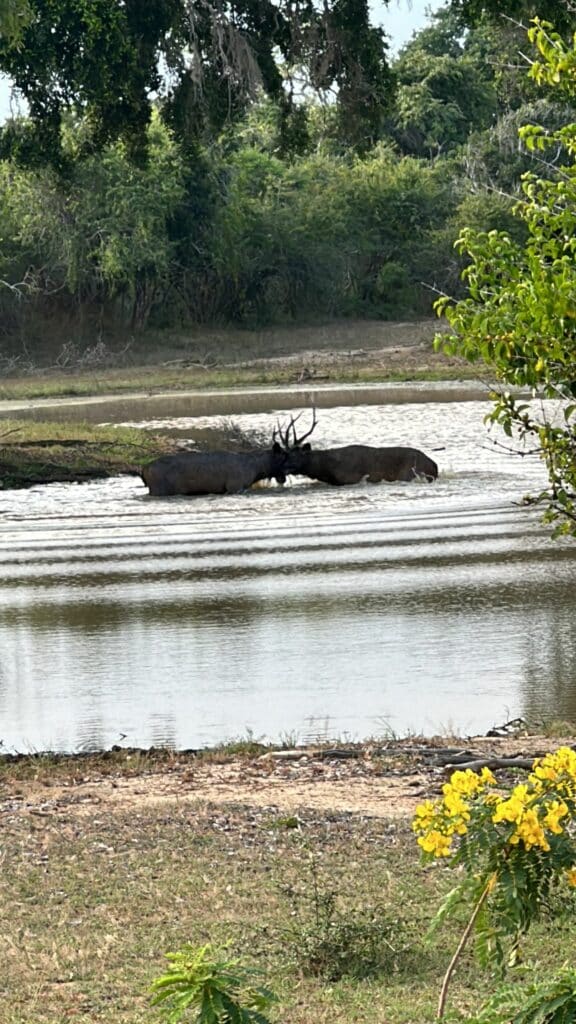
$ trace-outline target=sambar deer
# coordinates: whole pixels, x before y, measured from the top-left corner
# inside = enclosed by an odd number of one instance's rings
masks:
[[[141,475],[152,496],[194,495],[236,493],[247,489],[260,480],[274,478],[282,486],[286,480],[285,464],[287,460],[287,453],[274,438],[272,448],[247,452],[214,451],[210,452],[185,452],[159,457],[142,468]]]
[[[299,438],[296,433],[295,424],[298,417],[292,418],[285,432],[280,434],[284,447],[288,454],[285,470],[288,475],[300,475],[336,486],[352,485],[364,480],[371,482],[390,481],[409,481],[419,478],[432,481],[438,477],[438,466],[432,459],[417,449],[409,447],[376,447],[354,444],[338,448],[312,450],[309,443],[303,443],[316,427],[316,415],[313,409],[313,421],[309,430]],[[290,443],[290,430],[293,438]]]

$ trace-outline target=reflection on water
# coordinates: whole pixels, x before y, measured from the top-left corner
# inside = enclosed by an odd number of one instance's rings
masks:
[[[198,746],[247,732],[277,738],[283,734],[365,737],[389,729],[480,731],[509,717],[525,714],[576,718],[576,640],[572,624],[576,545],[551,542],[533,512],[518,506],[521,495],[544,485],[542,466],[531,459],[516,459],[487,444],[482,427],[483,403],[341,409],[322,412],[317,445],[353,441],[412,444],[429,452],[436,446],[441,473],[437,484],[396,484],[335,489],[298,480],[288,488],[261,488],[244,495],[152,500],[139,480],[119,479],[80,486],[60,485],[0,494],[0,736],[6,749],[92,749],[112,744]],[[245,417],[254,429],[272,429],[275,416]]]

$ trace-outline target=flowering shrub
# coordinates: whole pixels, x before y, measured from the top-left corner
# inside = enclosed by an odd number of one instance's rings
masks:
[[[535,761],[527,780],[505,793],[499,791],[493,774],[485,767],[479,774],[470,770],[454,772],[443,788],[442,799],[425,802],[417,808],[413,824],[425,861],[444,857],[451,866],[461,865],[464,870],[465,879],[448,897],[436,920],[441,920],[463,901],[471,900],[475,908],[458,952],[474,927],[482,961],[504,962],[506,940],[510,943],[509,956],[513,961],[519,940],[546,904],[553,889],[563,885],[576,887],[576,846],[571,825],[576,808],[576,751],[563,746],[555,752]]]

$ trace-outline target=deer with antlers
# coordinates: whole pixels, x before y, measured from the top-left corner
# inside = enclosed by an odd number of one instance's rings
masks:
[[[438,465],[423,452],[411,447],[387,447],[379,448],[355,444],[339,448],[312,450],[311,445],[305,442],[316,426],[316,413],[314,408],[311,427],[299,437],[296,432],[296,423],[299,417],[291,417],[288,427],[283,431],[279,428],[280,437],[287,456],[285,470],[288,475],[300,475],[336,486],[352,485],[364,480],[371,482],[390,481],[409,481],[420,478],[433,482],[438,476]]]
[[[274,478],[282,486],[286,480],[285,464],[287,460],[287,453],[277,441],[275,430],[271,448],[248,452],[213,451],[209,452],[185,452],[160,457],[143,467],[141,475],[152,496],[196,495],[207,494],[236,493],[249,489],[257,481]]]

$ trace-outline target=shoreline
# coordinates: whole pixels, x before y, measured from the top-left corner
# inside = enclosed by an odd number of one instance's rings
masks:
[[[410,817],[418,803],[439,793],[451,771],[485,763],[504,770],[504,778],[531,767],[533,760],[564,746],[574,746],[574,737],[519,733],[515,735],[466,737],[414,736],[354,744],[322,745],[280,749],[244,740],[214,749],[177,751],[164,748],[143,749],[116,746],[99,753],[1,755],[0,760],[0,813],[10,811],[16,798],[21,811],[52,814],[60,807],[83,817],[107,809],[111,815],[162,805],[222,805],[265,808],[273,807],[291,815],[301,809],[399,819]]]
[[[48,399],[0,400],[0,419],[28,419],[45,422],[66,420],[92,423],[122,423],[155,419],[168,415],[172,418],[263,413],[303,406],[322,408],[331,408],[343,405],[419,404],[448,402],[489,401],[490,386],[462,380],[426,382],[306,385],[246,387],[217,390],[165,391],[157,394],[141,391],[130,393]]]

